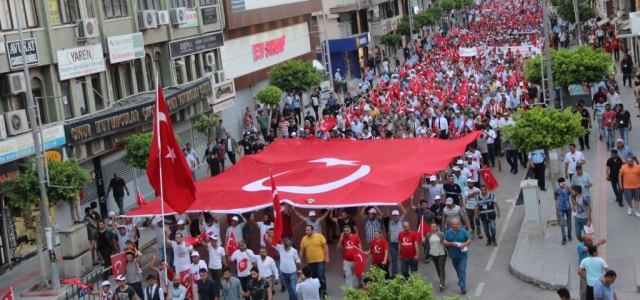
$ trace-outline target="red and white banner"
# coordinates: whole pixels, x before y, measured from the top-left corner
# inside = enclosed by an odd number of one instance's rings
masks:
[[[114,277],[115,278],[121,275],[124,275],[126,270],[126,252],[122,252],[115,255],[112,255],[110,259],[111,261],[112,272]]]
[[[190,273],[190,269],[185,269],[187,270],[183,270],[180,274],[181,281],[181,285],[185,287],[187,291],[186,296],[190,299],[191,299],[193,292],[193,285],[192,276]]]
[[[354,256],[354,272],[355,276],[360,277],[364,273],[366,265],[367,256],[364,251],[359,248],[355,247],[354,246],[354,251],[356,251],[356,253]]]
[[[271,184],[272,196],[273,210],[274,232],[272,241],[275,245],[279,243],[282,236],[283,228],[283,224],[281,206],[277,188],[273,179],[273,175],[271,173]]]
[[[11,287],[9,292],[3,296],[1,300],[13,300],[15,299],[14,296],[13,288]]]
[[[498,182],[497,181],[490,168],[486,165],[479,171],[484,183],[487,187],[488,190],[491,191],[496,190],[499,186]]]
[[[237,250],[239,249],[237,242],[237,241],[233,232],[232,230],[227,240],[226,246],[227,254],[229,257]]]
[[[146,200],[140,191],[141,190],[137,187],[136,186],[137,204],[139,208],[146,206],[148,204]]]

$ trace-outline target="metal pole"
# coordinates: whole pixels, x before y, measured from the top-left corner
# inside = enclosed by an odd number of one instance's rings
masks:
[[[40,127],[38,125],[38,120],[35,113],[35,107],[32,92],[28,64],[26,58],[26,52],[21,23],[21,16],[18,10],[17,0],[13,0],[14,9],[17,22],[22,59],[23,69],[25,81],[29,117],[33,125],[31,125],[35,151],[41,202],[41,213],[44,219],[46,242],[50,260],[50,275],[51,287],[54,291],[60,288],[60,283],[55,251],[55,246],[53,242],[53,236],[51,218],[47,201],[46,186],[46,182],[44,177],[43,156],[43,150],[39,141],[41,137]]]
[[[327,30],[326,14],[324,0],[321,0],[323,21],[324,25],[322,32],[324,35],[324,39],[320,39],[324,42],[322,43],[326,42],[326,51],[324,43],[322,46],[322,51],[326,53],[325,54],[329,68],[330,69],[326,71],[329,73],[329,81],[331,89],[332,92],[334,88],[333,83],[333,71],[332,67],[330,50],[328,38],[326,34]]]
[[[576,24],[578,40],[579,46],[582,46],[582,41],[581,30],[579,12],[578,0],[573,0],[573,4],[575,17],[575,24]]]
[[[544,34],[544,44],[546,60],[547,78],[547,86],[549,94],[549,103],[552,103],[555,98],[555,90],[553,84],[553,77],[551,65],[551,57],[549,43],[549,31],[550,33],[549,24],[549,19],[547,7],[546,0],[541,1],[542,5],[543,12]]]
[[[410,45],[414,44],[413,43],[413,9],[412,5],[411,0],[407,0],[407,7],[409,11],[410,32]]]

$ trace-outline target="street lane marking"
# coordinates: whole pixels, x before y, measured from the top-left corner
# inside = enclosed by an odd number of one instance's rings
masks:
[[[490,271],[495,260],[499,249],[502,244],[502,241],[509,223],[513,213],[515,206],[515,201],[511,200],[511,205],[508,212],[504,222],[503,222],[498,239],[497,240],[498,246],[494,247],[487,265],[485,269],[485,271],[489,272]],[[508,202],[510,200],[508,200],[504,202]]]
[[[476,297],[476,298],[480,296],[483,290],[483,288],[485,284],[486,283],[480,283],[477,288],[475,294],[474,292],[474,297]]]

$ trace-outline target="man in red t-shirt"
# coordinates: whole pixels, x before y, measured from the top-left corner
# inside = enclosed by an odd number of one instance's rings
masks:
[[[357,235],[351,234],[351,227],[346,225],[343,229],[343,233],[340,237],[337,247],[338,250],[343,249],[343,270],[345,275],[346,285],[351,288],[353,287],[354,269],[354,258],[357,253],[357,248],[362,250],[361,240]],[[358,288],[362,288],[363,286],[362,278],[357,276],[358,284]]]
[[[618,37],[614,37],[612,41],[613,48],[615,60],[618,61],[620,56],[621,41]]]
[[[612,44],[611,40],[608,39],[604,41],[603,45],[604,51],[610,54],[612,53]]]
[[[611,109],[611,104],[605,104],[605,110],[602,114],[602,118],[606,144],[607,148],[607,152],[615,147],[615,132],[614,123],[616,116],[616,112]]]
[[[399,244],[398,248],[400,256],[401,266],[402,273],[406,280],[410,275],[408,270],[410,267],[412,272],[417,272],[418,263],[419,255],[419,245],[421,241],[418,235],[415,231],[410,230],[409,222],[404,221],[403,224],[403,231],[398,234],[398,238]]]
[[[389,256],[389,248],[388,244],[386,240],[382,238],[382,231],[378,229],[374,231],[374,239],[370,243],[370,247],[368,252],[366,252],[367,255],[372,254],[372,264],[381,269],[385,272],[385,278],[387,279],[389,278],[388,269],[388,265],[390,261]]]

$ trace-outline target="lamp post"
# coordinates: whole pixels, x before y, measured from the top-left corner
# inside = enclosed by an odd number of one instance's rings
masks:
[[[546,59],[547,79],[547,85],[549,96],[549,100],[551,104],[555,98],[555,92],[553,84],[553,77],[551,65],[551,59],[549,43],[549,19],[547,6],[545,0],[541,1],[542,5],[543,12],[544,38],[544,47]]]

